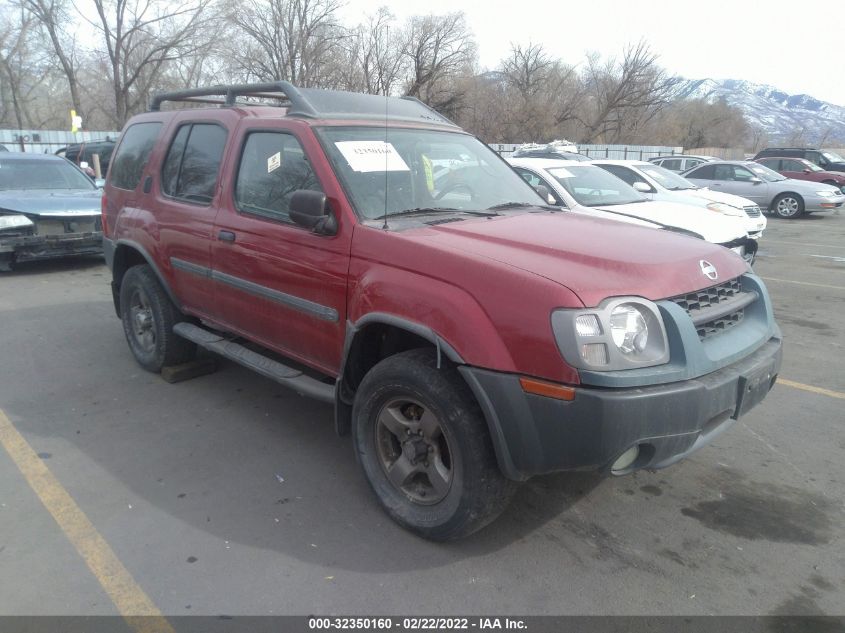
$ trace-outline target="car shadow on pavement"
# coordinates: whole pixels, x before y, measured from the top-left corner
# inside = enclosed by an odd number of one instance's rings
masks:
[[[429,543],[394,524],[379,506],[355,460],[349,437],[335,435],[332,407],[302,397],[233,363],[221,362],[217,373],[173,385],[135,365],[109,301],[17,310],[9,321],[10,358],[28,359],[0,368],[0,406],[89,516],[102,516],[104,499],[108,524],[121,527],[121,539],[148,543],[178,532],[186,525],[215,537],[229,549],[239,545],[278,552],[312,564],[357,571],[391,572],[448,565],[460,560],[493,553],[523,539],[563,513],[602,481],[597,475],[579,473],[542,476],[521,485],[511,506],[490,526],[462,541],[446,544]],[[414,551],[414,556],[385,556],[385,541],[393,551]],[[39,345],[29,346],[27,332],[40,331]],[[73,344],[65,344],[71,326]]]
[[[11,271],[0,271],[0,280],[9,277],[15,277],[64,272],[84,272],[103,265],[104,261],[103,256],[91,255],[14,263]]]

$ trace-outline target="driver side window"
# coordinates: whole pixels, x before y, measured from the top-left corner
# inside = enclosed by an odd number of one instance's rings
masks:
[[[257,215],[284,222],[290,222],[289,211],[290,198],[295,191],[302,189],[323,191],[303,150],[297,139],[290,134],[277,132],[253,132],[247,137],[239,166],[235,190],[235,201],[237,209],[242,213]]]

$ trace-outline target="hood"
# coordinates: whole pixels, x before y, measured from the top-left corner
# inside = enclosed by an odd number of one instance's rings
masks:
[[[789,190],[793,190],[797,193],[806,194],[811,194],[819,191],[823,191],[828,189],[840,192],[839,187],[814,181],[810,181],[788,178],[784,180],[775,182],[769,184],[781,191]]]
[[[743,197],[728,193],[715,191],[705,187],[683,192],[689,195],[698,197],[708,201],[721,203],[736,207],[741,209],[750,206],[760,206],[751,200]]]
[[[10,190],[0,191],[0,212],[15,212],[35,216],[63,216],[98,215],[102,212],[100,204],[102,191],[95,190]]]
[[[663,225],[678,228],[701,236],[704,240],[717,244],[722,244],[746,237],[747,233],[744,223],[744,218],[727,216],[713,212],[705,208],[686,204],[661,201],[647,201],[638,203],[594,207],[611,214],[631,216]]]
[[[749,270],[744,261],[730,250],[693,238],[665,231],[639,227],[621,222],[592,218],[570,213],[528,213],[517,215],[440,224],[404,233],[407,238],[431,241],[440,247],[505,264],[543,277],[564,286],[576,294],[587,307],[595,306],[608,297],[631,295],[657,300],[688,293],[735,278]],[[716,281],[710,279],[702,273],[702,259],[714,265],[718,273]]]

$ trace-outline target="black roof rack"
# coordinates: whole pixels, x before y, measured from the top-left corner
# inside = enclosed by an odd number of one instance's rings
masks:
[[[185,102],[214,104],[226,107],[246,104],[238,101],[238,97],[272,99],[277,100],[279,106],[288,108],[286,115],[310,118],[358,119],[420,121],[457,127],[454,123],[414,97],[395,97],[309,88],[298,88],[285,80],[267,83],[217,86],[159,93],[155,94],[150,103],[149,111],[160,111],[163,102]]]

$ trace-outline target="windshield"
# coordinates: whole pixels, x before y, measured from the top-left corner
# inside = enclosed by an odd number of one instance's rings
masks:
[[[833,162],[845,162],[845,158],[834,152],[824,151],[823,150],[822,155],[830,161]]]
[[[534,190],[491,150],[475,138],[465,134],[415,129],[372,127],[326,127],[319,130],[329,157],[357,212],[364,218],[373,219],[415,211],[450,212],[479,212],[500,206],[542,206],[546,204]]]
[[[754,174],[763,180],[769,182],[775,182],[785,180],[787,179],[777,172],[766,167],[760,164],[754,163],[756,164],[749,164],[748,166]]]
[[[50,160],[26,159],[4,160],[0,159],[0,190],[43,190],[96,189],[94,183],[74,166],[65,160]]]
[[[627,183],[601,168],[593,165],[579,165],[546,169],[548,173],[556,179],[579,204],[590,207],[624,204],[642,202],[647,200]]]
[[[676,173],[672,172],[667,169],[657,165],[638,165],[637,168],[644,173],[652,178],[665,188],[674,191],[694,189],[699,188],[695,184],[684,178]]]

